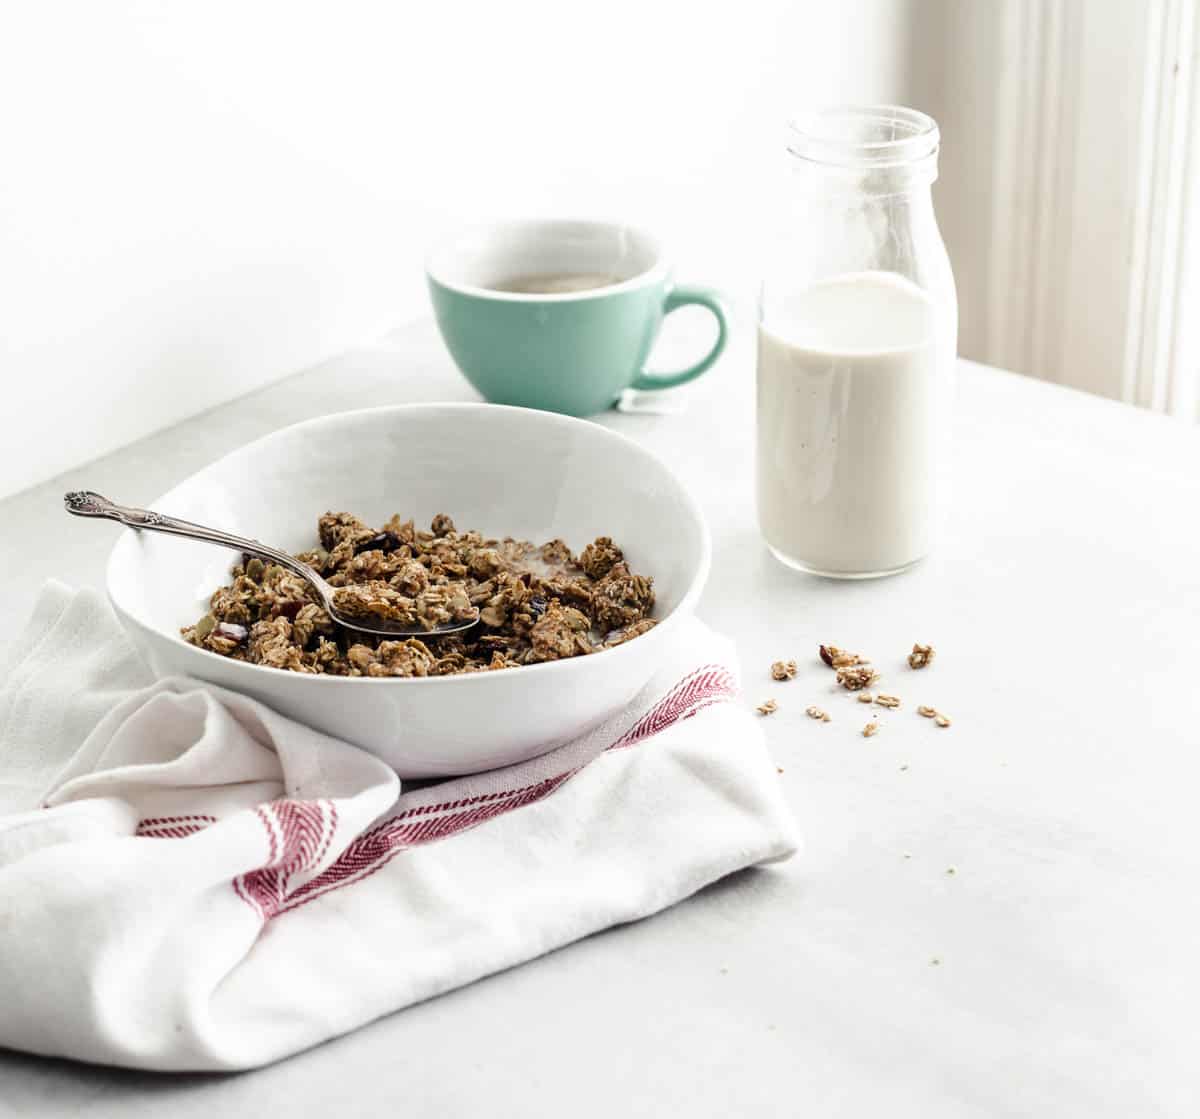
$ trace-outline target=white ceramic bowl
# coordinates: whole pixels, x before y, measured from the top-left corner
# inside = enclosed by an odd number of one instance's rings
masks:
[[[350,510],[376,526],[396,512],[426,525],[438,511],[451,514],[459,528],[540,541],[561,537],[577,551],[598,535],[610,535],[623,547],[634,570],[654,576],[658,627],[626,644],[589,656],[467,676],[406,679],[349,678],[291,673],[222,658],[184,643],[178,629],[204,614],[210,593],[225,582],[235,555],[227,550],[159,534],[124,531],[111,554],[107,575],[110,600],[130,634],[158,673],[190,676],[243,692],[294,718],[373,752],[408,778],[474,772],[527,759],[593,727],[624,705],[645,683],[701,592],[710,564],[710,536],[697,504],[662,462],[632,441],[595,424],[539,411],[479,404],[439,404],[387,407],[327,416],[280,430],[218,460],[152,503],[151,508],[297,551],[315,545],[317,516],[327,510]]]

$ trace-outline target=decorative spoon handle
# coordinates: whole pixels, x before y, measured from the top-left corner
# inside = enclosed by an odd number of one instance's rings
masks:
[[[64,495],[65,509],[76,516],[112,519],[133,529],[155,531],[203,541],[246,553],[280,565],[311,581],[316,574],[312,569],[285,552],[237,535],[141,508],[122,506],[93,491],[74,491]]]

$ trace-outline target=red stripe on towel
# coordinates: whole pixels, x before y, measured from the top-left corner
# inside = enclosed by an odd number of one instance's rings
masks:
[[[216,822],[217,817],[209,815],[184,815],[180,816],[147,818],[139,821],[135,829],[135,835],[139,837],[158,838],[183,838],[201,831]]]
[[[263,804],[256,809],[266,834],[268,853],[264,866],[234,880],[233,889],[266,921],[332,891],[365,879],[387,865],[395,856],[408,849],[452,837],[506,813],[543,800],[579,771],[574,769],[525,786],[408,809],[356,836],[333,862],[311,878],[292,889],[291,880],[321,865],[337,832],[338,816],[333,801],[280,800]],[[606,750],[631,747],[712,705],[735,698],[737,690],[733,675],[720,665],[706,665],[685,677]],[[138,835],[168,837],[190,835],[216,821],[210,816],[152,818],[138,823]]]

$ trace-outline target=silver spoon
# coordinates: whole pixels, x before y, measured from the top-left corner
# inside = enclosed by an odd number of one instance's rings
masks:
[[[325,610],[336,623],[346,628],[383,637],[433,637],[463,631],[477,624],[479,617],[477,608],[470,618],[427,629],[388,619],[347,615],[336,607],[334,598],[338,589],[330,585],[312,568],[285,552],[239,536],[144,509],[120,506],[93,491],[77,491],[64,494],[65,510],[77,516],[113,519],[135,530],[150,530],[212,543],[251,555],[285,568],[306,581],[317,593]]]

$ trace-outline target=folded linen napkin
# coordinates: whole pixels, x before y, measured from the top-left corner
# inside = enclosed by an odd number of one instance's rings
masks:
[[[657,912],[735,869],[788,857],[796,848],[792,822],[753,718],[737,703],[731,646],[697,622],[630,708],[599,729],[534,761],[401,794],[397,775],[370,754],[297,724],[236,693],[185,679],[152,680],[99,595],[47,585],[31,625],[0,674],[0,1045],[100,1062],[165,1070],[233,1070],[267,1063],[606,927]]]

